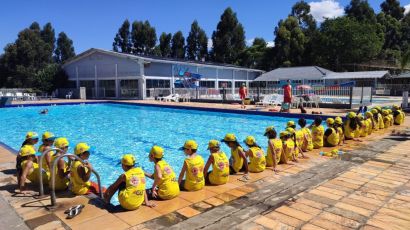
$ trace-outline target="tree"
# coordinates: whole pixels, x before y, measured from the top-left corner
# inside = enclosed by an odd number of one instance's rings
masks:
[[[75,56],[75,50],[74,52],[73,42],[64,32],[60,32],[58,36],[57,42],[57,46],[55,52],[55,61],[58,63],[62,63],[71,58]]]
[[[395,62],[400,58],[401,52],[401,23],[395,18],[382,12],[377,15],[377,20],[382,26],[384,34],[384,39],[385,41],[380,54],[379,58],[383,60],[389,60]]]
[[[353,18],[349,17],[341,17],[339,18],[325,20],[320,29],[321,33],[321,37],[320,41],[317,45],[316,49],[318,49],[327,65],[327,67],[337,70],[341,70],[342,64],[361,63],[370,60],[377,56],[380,52],[384,43],[384,34],[379,32],[380,26],[379,24],[373,24],[365,22],[360,22]]]
[[[266,48],[267,46],[266,41],[262,38],[255,38],[252,44],[252,46],[248,47],[242,52],[240,56],[239,63],[241,66],[245,66],[251,68],[259,68],[259,66],[261,66],[262,59],[265,53]]]
[[[185,39],[181,31],[179,31],[175,33],[172,38],[171,52],[171,56],[174,58],[181,58],[181,59],[185,57],[185,52],[184,47]]]
[[[44,25],[42,30],[40,32],[41,37],[46,44],[46,46],[45,48],[48,54],[50,62],[52,60],[53,52],[55,48],[55,44],[56,40],[55,37],[55,33],[54,29],[51,24],[52,23],[48,23]]]
[[[401,46],[402,50],[409,50],[410,48],[410,13],[407,13],[403,19],[401,21]]]
[[[410,63],[410,51],[409,49],[406,53],[405,51],[401,57],[400,62],[400,67],[403,72],[404,70]]]
[[[345,8],[345,12],[348,17],[351,17],[356,19],[361,22],[364,21],[372,23],[376,23],[376,16],[374,11],[369,4],[367,0],[351,0],[350,4]]]
[[[207,55],[207,41],[208,39],[204,30],[200,28],[197,21],[195,20],[191,25],[191,29],[188,36],[186,40],[187,41],[186,50],[187,58],[190,60],[201,60],[201,59],[206,57]]]
[[[244,50],[246,46],[245,39],[245,33],[242,25],[239,23],[235,13],[228,7],[221,16],[219,23],[218,23],[216,31],[213,32],[212,37],[213,46],[212,53],[213,59],[218,62],[234,64],[238,58],[239,54]]]
[[[171,44],[172,34],[170,33],[166,34],[168,33],[163,32],[160,36],[159,41],[159,45],[160,53],[162,57],[170,57],[171,55]]]
[[[131,53],[132,49],[131,50],[132,46],[130,39],[130,23],[127,18],[123,23],[122,25],[119,29],[114,39],[113,46],[113,50],[117,52],[127,53]]]
[[[387,15],[389,15],[398,20],[401,20],[404,16],[405,8],[400,6],[400,2],[396,0],[385,0],[380,6],[383,12]]]
[[[133,53],[138,54],[149,55],[153,54],[156,43],[157,38],[156,36],[156,32],[154,27],[151,27],[150,23],[147,21],[144,22],[140,21],[134,21],[132,25],[131,39],[133,44]]]
[[[277,50],[276,57],[277,61],[280,66],[293,66],[300,65],[303,60],[303,55],[305,50],[306,38],[302,30],[299,25],[297,18],[290,16],[284,21],[281,20],[275,30],[275,46]]]

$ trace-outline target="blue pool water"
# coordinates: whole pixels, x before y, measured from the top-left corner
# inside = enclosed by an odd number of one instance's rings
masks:
[[[153,164],[148,159],[148,152],[153,145],[161,145],[165,150],[165,159],[173,168],[178,176],[183,163],[184,156],[182,151],[178,150],[187,139],[195,139],[199,145],[199,154],[206,160],[209,155],[207,144],[210,139],[222,139],[226,133],[231,132],[236,134],[239,140],[244,140],[247,135],[253,135],[261,146],[266,150],[267,141],[263,134],[267,126],[274,125],[278,132],[284,129],[289,118],[200,111],[141,106],[113,104],[91,104],[87,105],[72,105],[41,107],[7,108],[0,109],[0,141],[18,151],[27,131],[35,131],[40,135],[46,131],[52,132],[57,136],[63,136],[68,138],[70,142],[69,152],[73,151],[75,144],[79,142],[86,142],[95,148],[95,154],[91,154],[90,161],[101,176],[103,186],[108,186],[116,180],[119,175],[123,172],[118,163],[122,155],[126,153],[133,153],[136,157],[139,164],[146,171],[153,173]],[[45,115],[40,115],[39,111],[44,108],[48,108],[49,113]],[[230,157],[230,152],[226,145],[222,145],[222,150]],[[112,202],[117,203],[117,197],[114,195]],[[148,180],[148,186],[152,186],[152,181]]]

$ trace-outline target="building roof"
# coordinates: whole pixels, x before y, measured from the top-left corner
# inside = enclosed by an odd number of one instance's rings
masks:
[[[405,72],[403,73],[402,73],[398,75],[393,76],[392,78],[410,78],[410,72]]]
[[[291,80],[298,80],[302,79],[319,80],[321,79],[328,74],[333,72],[329,70],[316,66],[306,66],[304,67],[296,67],[278,68],[271,71],[263,74],[254,80],[255,81],[270,81]]]
[[[372,79],[387,78],[391,77],[391,76],[388,71],[362,71],[360,72],[343,72],[339,73],[333,72],[323,77],[324,80],[330,80],[335,79],[333,80],[346,79]]]
[[[260,72],[266,72],[258,69],[252,69],[244,67],[228,64],[217,63],[211,62],[204,62],[188,60],[160,57],[152,56],[148,56],[129,54],[111,51],[96,48],[92,48],[85,51],[66,61],[63,66],[64,67],[78,60],[88,56],[94,53],[98,52],[123,58],[127,58],[137,60],[143,60],[146,62],[152,62],[150,61],[165,63],[185,64],[189,64],[197,66],[221,67],[222,68],[229,69],[242,70]]]

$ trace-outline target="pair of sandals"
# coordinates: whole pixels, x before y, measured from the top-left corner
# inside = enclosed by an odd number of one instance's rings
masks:
[[[73,206],[66,210],[65,211],[64,213],[67,214],[67,219],[71,219],[80,214],[82,210],[85,206],[82,204],[78,205]]]
[[[245,174],[246,175],[244,175],[241,177],[236,180],[238,180],[242,182],[248,182],[250,180],[250,176]]]

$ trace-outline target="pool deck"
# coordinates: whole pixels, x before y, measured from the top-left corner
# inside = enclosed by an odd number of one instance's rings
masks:
[[[276,174],[269,168],[261,173],[251,175],[251,181],[246,183],[237,180],[241,175],[230,176],[229,184],[219,186],[206,186],[203,190],[196,192],[182,192],[179,197],[169,201],[153,201],[157,205],[154,209],[143,206],[137,210],[125,212],[108,212],[100,200],[93,197],[80,196],[74,197],[68,193],[58,195],[57,208],[50,210],[46,208],[50,203],[49,196],[38,200],[31,195],[24,196],[15,193],[16,181],[14,168],[15,156],[10,150],[0,146],[0,194],[5,202],[0,202],[0,207],[9,213],[8,222],[0,220],[0,229],[16,228],[21,229],[79,229],[87,228],[106,229],[228,229],[232,228],[241,229],[408,229],[410,225],[410,160],[408,156],[410,152],[410,120],[406,119],[405,124],[387,129],[371,135],[362,142],[350,141],[339,149],[347,152],[341,160],[320,156],[319,151],[328,151],[332,148],[325,148],[307,153],[310,159],[301,159],[294,165],[279,165],[280,172]],[[129,101],[133,103],[154,103],[172,105],[194,106],[227,109],[240,109],[239,105],[212,104],[187,102],[183,103],[144,101]],[[70,220],[65,218],[64,210],[75,204],[84,204],[85,207],[80,215]],[[342,115],[347,111],[328,111],[332,115]],[[54,103],[83,102],[76,100],[62,100]]]

